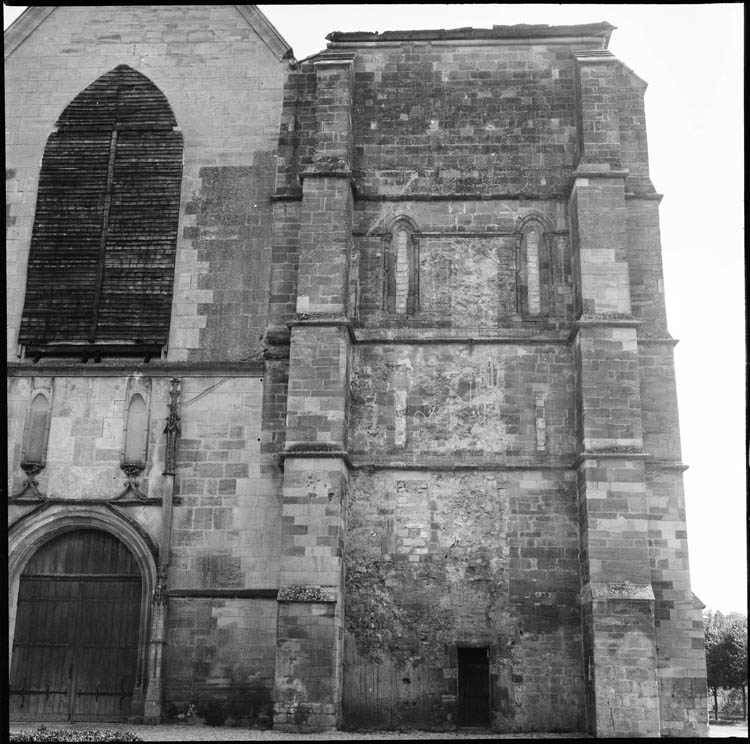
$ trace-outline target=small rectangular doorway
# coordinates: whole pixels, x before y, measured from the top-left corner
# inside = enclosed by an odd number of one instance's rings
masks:
[[[460,726],[489,726],[489,650],[486,646],[477,648],[458,648],[458,722]]]

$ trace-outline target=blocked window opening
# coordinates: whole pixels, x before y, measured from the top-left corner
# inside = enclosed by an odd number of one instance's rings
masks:
[[[536,443],[536,449],[543,452],[546,448],[546,418],[545,413],[546,395],[537,393],[535,396],[535,421]]]
[[[403,316],[412,316],[419,310],[418,246],[416,238],[410,226],[404,221],[398,221],[392,230],[387,248],[384,252],[385,266],[384,309],[390,313]]]
[[[538,315],[540,311],[540,292],[539,269],[539,234],[535,231],[531,231],[526,237],[527,284],[528,312],[531,315]]]
[[[50,423],[50,404],[46,395],[39,393],[34,398],[28,413],[24,449],[22,456],[22,463],[33,463],[39,465],[44,465],[46,461],[46,454]]]
[[[460,726],[488,726],[490,709],[489,650],[487,646],[476,648],[458,648],[458,721]]]
[[[143,397],[139,394],[135,394],[131,399],[127,414],[125,438],[124,459],[124,464],[137,464],[142,466],[146,463],[148,423],[148,412]]]
[[[531,220],[523,227],[518,247],[517,263],[518,311],[523,317],[536,317],[549,312],[549,300],[547,296],[550,279],[550,263],[548,253],[548,249],[543,226],[535,220]]]

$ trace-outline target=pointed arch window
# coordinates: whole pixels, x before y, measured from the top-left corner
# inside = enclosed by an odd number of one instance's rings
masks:
[[[113,350],[119,353],[159,353],[168,339],[182,172],[182,137],[165,96],[147,77],[123,64],[93,82],[65,108],[47,142],[43,156],[29,258],[25,302],[19,339],[28,354],[70,353],[71,348],[89,347],[96,353]]]
[[[401,218],[395,222],[387,239],[387,245],[384,251],[385,264],[384,271],[385,278],[384,287],[384,309],[389,313],[402,316],[413,316],[419,311],[419,249],[415,227],[409,219]]]

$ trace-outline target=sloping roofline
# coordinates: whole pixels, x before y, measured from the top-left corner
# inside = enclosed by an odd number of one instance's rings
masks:
[[[4,32],[4,59],[7,59],[56,8],[56,6],[32,6],[23,11],[11,24]]]
[[[242,17],[257,34],[279,61],[293,57],[293,52],[291,47],[261,11],[255,5],[239,4],[234,6]],[[4,32],[4,59],[6,59],[33,33],[35,29],[51,15],[58,6],[33,6],[26,9]]]
[[[490,29],[477,29],[468,27],[453,29],[370,32],[332,32],[326,38],[333,45],[359,43],[443,40],[447,41],[502,40],[565,38],[579,40],[596,38],[601,40],[602,48],[606,49],[612,32],[616,27],[606,22],[586,24],[553,26],[540,24],[495,25]]]

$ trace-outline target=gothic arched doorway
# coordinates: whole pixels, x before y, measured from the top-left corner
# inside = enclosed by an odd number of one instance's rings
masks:
[[[142,579],[138,564],[129,549],[113,535],[99,530],[81,529],[61,534],[44,544],[28,562],[20,578],[10,680],[10,720],[60,721],[73,720],[122,720],[129,715],[136,676],[141,614]]]

